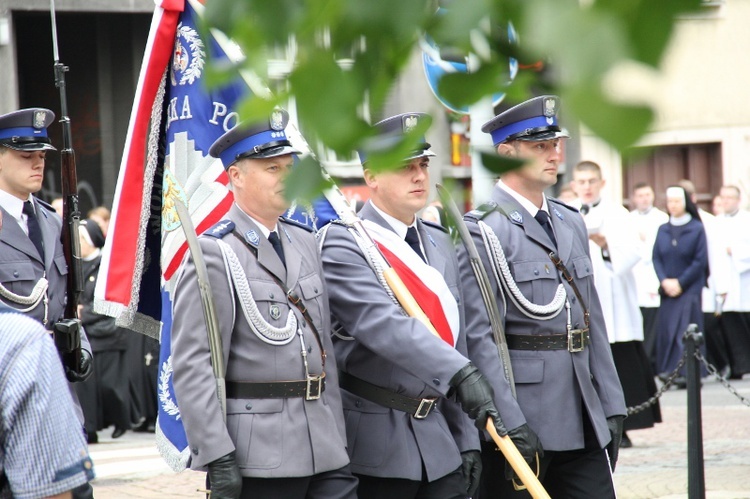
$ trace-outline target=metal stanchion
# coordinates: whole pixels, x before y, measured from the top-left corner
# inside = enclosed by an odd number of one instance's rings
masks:
[[[688,417],[687,434],[688,446],[688,499],[705,499],[705,494],[704,464],[701,407],[701,387],[700,364],[696,357],[696,353],[704,340],[703,334],[699,332],[696,324],[690,324],[683,338],[685,346],[687,361],[687,395]]]

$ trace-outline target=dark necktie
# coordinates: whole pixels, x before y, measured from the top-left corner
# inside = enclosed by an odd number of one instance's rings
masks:
[[[268,237],[268,240],[271,244],[279,257],[284,267],[286,267],[285,258],[281,242],[276,231],[271,231]]]
[[[579,211],[580,211],[581,214],[586,215],[587,215],[590,210],[590,206],[586,204],[582,204],[582,205]]]
[[[412,226],[408,228],[405,238],[405,240],[414,251],[419,255],[422,260],[426,262],[426,260],[421,250],[418,234],[416,228]]]
[[[32,242],[37,249],[42,260],[44,259],[44,254],[42,233],[31,201],[25,201],[23,207],[23,212],[27,217],[27,221],[29,237]]]
[[[542,210],[538,210],[538,211],[534,218],[536,219],[548,235],[554,246],[556,247],[556,241],[549,217],[548,213]]]

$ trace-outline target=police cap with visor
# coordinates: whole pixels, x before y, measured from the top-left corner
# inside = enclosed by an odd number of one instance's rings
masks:
[[[427,127],[432,121],[431,116],[425,113],[418,113],[413,112],[399,114],[382,120],[373,125],[378,135],[369,141],[370,150],[386,150],[392,147],[403,139],[405,135],[409,133],[413,130],[421,123],[427,122]],[[403,158],[406,161],[424,157],[434,157],[435,153],[430,150],[431,144],[427,143],[424,136],[420,136],[416,149],[410,152],[407,157]],[[363,150],[358,151],[361,163],[364,165],[367,160],[367,153]]]
[[[29,151],[56,150],[47,134],[47,128],[56,117],[51,110],[42,108],[29,108],[19,110],[0,116],[0,145],[19,151]]]
[[[213,157],[220,158],[226,169],[239,160],[244,159],[263,159],[292,154],[301,154],[292,145],[288,139],[285,130],[289,120],[289,114],[284,109],[276,109],[271,114],[268,120],[263,122],[241,123],[217,139],[209,149],[209,154]]]
[[[494,145],[516,140],[527,141],[540,141],[570,137],[559,127],[557,117],[559,106],[559,97],[551,95],[545,95],[530,99],[503,112],[483,125],[481,131],[491,135]]]

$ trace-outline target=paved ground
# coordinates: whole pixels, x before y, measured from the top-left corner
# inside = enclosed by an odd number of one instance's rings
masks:
[[[622,450],[615,478],[619,499],[688,499],[687,429],[686,391],[669,390],[663,395],[661,405],[664,422],[651,429],[628,432],[635,447]],[[116,441],[108,437],[112,429],[99,432],[100,443],[90,446],[98,477],[93,483],[96,499],[205,497],[198,491],[204,484],[204,474],[190,471],[174,474],[162,461],[153,443],[153,435],[128,432]],[[705,380],[701,394],[703,424],[706,497],[710,499],[750,499],[750,408],[716,380]],[[731,382],[734,388],[750,405],[750,374],[744,380]]]

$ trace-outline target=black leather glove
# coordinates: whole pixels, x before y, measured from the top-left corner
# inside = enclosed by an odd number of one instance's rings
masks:
[[[481,475],[482,467],[481,453],[477,450],[469,450],[461,453],[462,463],[462,472],[465,482],[468,497],[473,497],[479,485],[479,480]]]
[[[89,378],[93,372],[93,364],[91,355],[86,349],[81,349],[81,355],[78,370],[70,369],[66,364],[65,369],[66,377],[70,383],[78,382],[82,382]]]
[[[544,452],[543,447],[536,433],[525,423],[524,424],[509,431],[508,435],[533,472],[537,469],[537,453],[539,458],[544,457]],[[506,461],[505,475],[507,480],[519,478],[508,462]]]
[[[504,426],[493,400],[494,393],[492,387],[476,366],[469,362],[451,378],[449,383],[455,390],[457,398],[462,408],[475,422],[475,426],[481,430],[485,430],[487,418],[492,417],[497,433],[502,436],[507,434],[507,430]]]
[[[608,451],[611,469],[614,473],[619,454],[619,450],[622,438],[623,430],[623,423],[625,416],[618,415],[607,418],[607,424],[612,439],[607,447],[607,451]]]
[[[210,495],[211,499],[239,499],[242,491],[242,479],[239,468],[236,462],[235,453],[232,452],[208,464],[208,474],[211,493]]]

